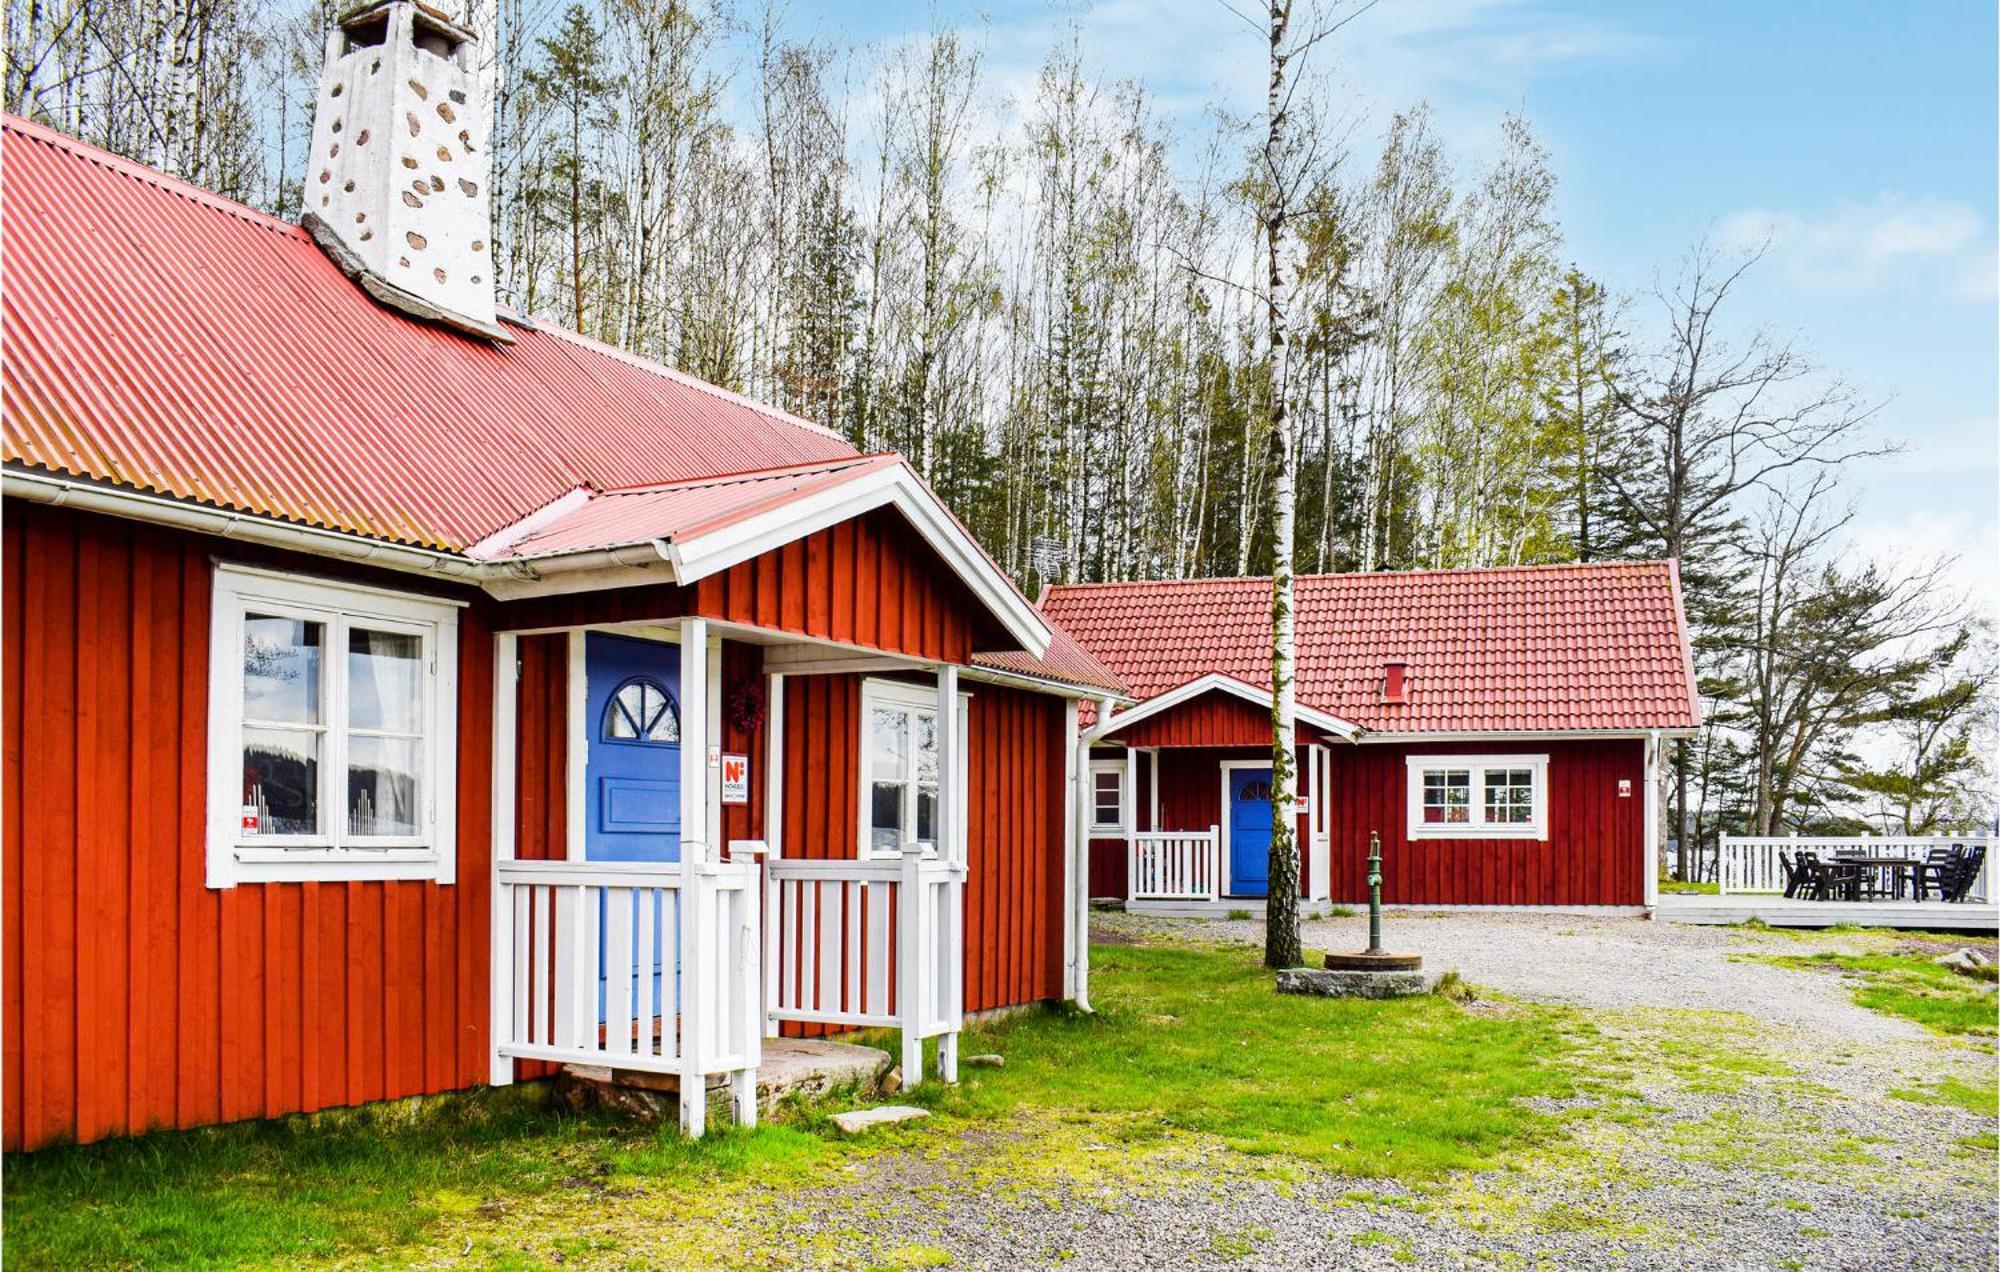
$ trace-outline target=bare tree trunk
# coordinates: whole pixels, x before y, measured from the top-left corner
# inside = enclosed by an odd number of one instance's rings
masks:
[[[1293,565],[1295,504],[1292,427],[1287,411],[1286,287],[1282,254],[1288,202],[1285,186],[1287,33],[1292,0],[1272,0],[1269,12],[1270,71],[1264,163],[1263,223],[1267,272],[1266,320],[1270,370],[1270,431],[1274,532],[1272,580],[1272,825],[1266,911],[1266,965],[1273,968],[1296,967],[1303,962],[1299,920],[1299,856],[1296,838],[1296,689],[1294,679]]]

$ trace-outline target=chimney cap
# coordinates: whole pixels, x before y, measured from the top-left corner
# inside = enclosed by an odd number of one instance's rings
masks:
[[[1400,659],[1389,659],[1384,662],[1384,672],[1381,684],[1382,688],[1382,702],[1387,703],[1404,703],[1408,701],[1407,692],[1407,663]]]

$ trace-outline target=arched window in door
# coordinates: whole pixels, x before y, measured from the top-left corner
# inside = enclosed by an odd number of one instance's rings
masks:
[[[679,744],[680,734],[677,707],[672,696],[660,682],[645,676],[634,676],[625,681],[614,691],[606,705],[601,726],[601,738],[610,741],[640,744]]]

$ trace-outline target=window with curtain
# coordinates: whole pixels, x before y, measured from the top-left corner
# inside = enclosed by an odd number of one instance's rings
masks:
[[[438,877],[449,874],[451,789],[456,641],[456,606],[429,598],[222,565],[215,578],[210,705],[210,880],[213,887],[261,879]]]
[[[869,680],[863,684],[862,737],[862,855],[869,856],[898,855],[909,842],[926,853],[936,851],[936,820],[941,779],[936,692],[927,686],[902,682]],[[957,790],[963,792],[965,704],[961,694],[958,723],[958,773],[952,776]]]
[[[1410,838],[1547,838],[1547,757],[1543,755],[1506,756],[1408,756],[1409,817],[1407,831]]]

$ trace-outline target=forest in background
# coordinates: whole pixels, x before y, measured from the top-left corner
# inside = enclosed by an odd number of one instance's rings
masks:
[[[503,301],[908,456],[1031,596],[1044,582],[1266,573],[1272,560],[1271,362],[1259,287],[1261,83],[1171,125],[1142,84],[1104,80],[1077,35],[1056,40],[1032,86],[1011,95],[987,72],[980,31],[944,26],[864,47],[797,30],[783,12],[687,0],[477,0],[471,14],[493,77],[495,244]],[[1738,283],[1758,259],[1691,244],[1652,294],[1617,296],[1569,255],[1553,206],[1557,175],[1528,118],[1505,118],[1497,151],[1474,161],[1447,151],[1421,102],[1378,119],[1344,105],[1336,39],[1302,67],[1290,104],[1285,394],[1297,505],[1295,567],[1304,572],[1461,567],[1670,556],[1681,560],[1708,723],[1676,757],[1670,834],[1704,845],[1719,831],[1854,830],[1936,833],[1991,825],[1994,661],[1990,629],[1946,583],[1946,563],[1852,559],[1842,482],[1893,447],[1871,429],[1872,406],[1743,309]],[[7,0],[7,108],[295,220],[322,45],[336,6],[315,0]]]

